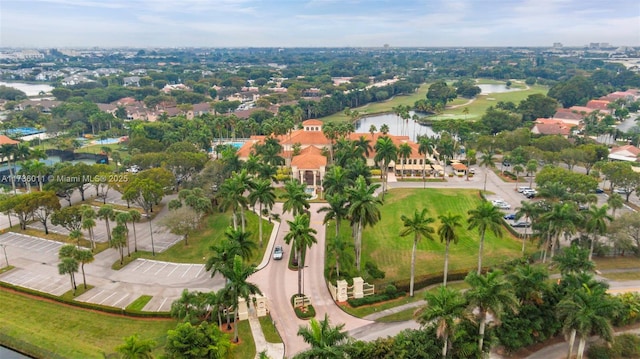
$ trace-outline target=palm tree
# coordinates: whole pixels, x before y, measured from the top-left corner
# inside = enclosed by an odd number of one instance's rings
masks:
[[[469,223],[468,230],[478,228],[480,235],[477,273],[481,275],[482,267],[482,261],[484,241],[487,230],[491,231],[498,237],[502,237],[502,214],[491,202],[482,202],[474,209],[468,211],[469,217],[466,221]]]
[[[306,191],[306,185],[295,180],[290,180],[285,183],[285,193],[281,196],[284,200],[283,207],[283,212],[287,212],[292,211],[293,216],[297,216],[310,208],[308,200],[310,196]]]
[[[529,201],[521,201],[521,206],[517,210],[515,214],[515,219],[518,220],[523,217],[527,220],[530,221],[532,226],[533,226],[534,219],[538,216],[539,212],[539,208],[536,204]],[[524,256],[525,250],[525,245],[527,237],[527,231],[528,227],[525,227],[524,235],[522,241],[522,253]]]
[[[259,288],[254,284],[246,280],[257,270],[253,265],[248,266],[243,263],[242,257],[236,255],[233,260],[232,265],[226,268],[223,273],[227,281],[226,287],[229,292],[233,293],[233,306],[237,315],[239,302],[238,298],[241,297],[245,299],[247,303],[250,301],[249,295],[262,294]],[[239,340],[238,333],[238,322],[234,327],[234,341],[236,344]]]
[[[349,178],[348,173],[344,168],[340,166],[334,165],[328,169],[324,177],[323,182],[324,192],[327,196],[329,195],[342,194],[345,192],[346,188],[353,184],[353,180]]]
[[[382,198],[384,198],[384,194],[387,188],[388,173],[388,169],[389,165],[392,161],[396,161],[397,157],[397,148],[390,138],[386,136],[379,137],[374,147],[376,152],[374,157],[374,161],[378,163],[380,167],[383,181],[382,190]]]
[[[323,220],[323,224],[325,225],[331,220],[335,220],[335,237],[339,236],[339,232],[342,219],[346,218],[350,209],[347,206],[347,198],[342,194],[339,193],[334,195],[327,195],[326,199],[328,205],[323,207],[318,210],[318,212],[326,212],[325,216]]]
[[[513,170],[516,176],[515,190],[517,190],[518,186],[519,177],[519,173],[521,173],[525,170],[524,169],[521,165],[514,165]]]
[[[335,258],[336,266],[335,265],[336,273],[336,279],[340,279],[340,268],[347,266],[352,266],[354,262],[354,257],[350,251],[352,246],[352,244],[339,236],[337,236],[332,240],[327,243],[327,253],[331,254]]]
[[[115,219],[118,225],[121,225],[125,227],[126,231],[126,240],[127,252],[129,257],[131,256],[130,251],[130,243],[128,235],[129,233],[127,222],[132,221],[131,215],[130,212],[118,212],[115,217]],[[186,235],[185,237],[185,243],[186,241]]]
[[[219,244],[210,246],[209,248],[214,254],[208,258],[205,264],[205,271],[211,271],[211,277],[213,278],[217,273],[221,273],[223,276],[227,267],[232,263],[233,259],[236,255],[240,255],[240,250],[237,243],[226,240]]]
[[[107,233],[107,237],[108,241],[111,241],[111,237],[110,220],[114,220],[115,218],[115,212],[113,206],[109,205],[104,205],[98,210],[97,215],[97,217],[101,219],[105,220],[106,227]]]
[[[464,294],[470,306],[475,312],[477,309],[477,317],[479,325],[479,342],[478,346],[480,353],[484,352],[483,348],[484,336],[487,319],[489,314],[493,317],[494,323],[498,323],[502,314],[508,310],[512,312],[517,312],[518,305],[518,301],[513,291],[513,287],[504,277],[501,271],[497,270],[483,275],[472,272],[467,275],[464,281],[472,287]]]
[[[360,153],[366,157],[368,157],[370,153],[373,149],[371,145],[370,144],[370,140],[365,138],[365,136],[360,136],[357,140],[353,141],[356,148]]]
[[[577,358],[582,359],[586,341],[590,335],[594,334],[598,335],[608,342],[610,342],[613,336],[613,331],[610,320],[615,310],[613,302],[606,294],[604,290],[597,288],[593,291],[586,286],[575,291],[560,301],[557,306],[557,310],[558,318],[563,322],[563,333],[570,335],[569,344],[568,357],[571,358],[576,334],[580,337]]]
[[[589,252],[588,250],[574,244],[563,249],[558,255],[553,258],[553,263],[559,270],[562,276],[565,277],[569,275],[573,275],[585,273],[593,273],[595,269],[595,264],[589,257]]]
[[[419,213],[417,209],[414,213],[414,217],[411,218],[404,215],[400,216],[404,227],[400,234],[403,237],[413,234],[414,235],[412,251],[410,282],[410,296],[413,297],[414,291],[414,279],[417,244],[422,236],[432,241],[434,240],[433,235],[436,231],[430,225],[435,222],[434,218],[428,216],[428,209],[423,209]]]
[[[80,246],[80,241],[82,238],[82,232],[79,230],[72,230],[69,234],[69,239],[78,241],[77,242],[78,249]]]
[[[433,323],[436,327],[437,336],[443,340],[442,357],[446,359],[450,342],[449,338],[454,335],[456,326],[461,319],[470,319],[470,313],[466,309],[467,303],[460,291],[454,289],[450,289],[445,286],[441,286],[435,292],[429,291],[425,292],[425,298],[427,305],[419,314],[418,322],[424,326],[429,325]]]
[[[402,178],[404,178],[405,174],[405,165],[407,161],[407,159],[411,156],[412,152],[412,150],[411,146],[407,143],[403,143],[399,146],[398,151],[399,156],[403,159],[402,166]]]
[[[437,231],[440,241],[445,243],[445,255],[444,266],[443,285],[445,288],[447,284],[448,270],[448,260],[449,250],[451,242],[457,245],[459,238],[456,228],[461,227],[462,216],[457,214],[453,214],[449,212],[445,215],[437,216],[441,223]]]
[[[271,185],[271,181],[267,179],[263,179],[261,180],[254,181],[248,198],[251,205],[255,206],[256,202],[259,203],[258,219],[259,225],[259,244],[261,248],[263,245],[262,212],[263,204],[268,210],[272,209],[275,203],[275,198],[276,198],[273,186]]]
[[[135,210],[130,210],[129,213],[131,217],[131,219],[134,235],[134,252],[138,252],[137,243],[137,236],[135,224],[137,222],[141,219],[141,214],[139,211]]]
[[[116,351],[121,354],[121,359],[151,359],[154,357],[152,352],[157,343],[153,340],[149,339],[142,339],[136,334],[125,338],[125,343],[116,347]]]
[[[80,263],[80,267],[82,272],[83,279],[84,289],[87,289],[86,279],[85,275],[84,266],[85,264],[93,262],[95,258],[94,259],[93,253],[89,250],[77,249],[74,256],[76,260]]]
[[[533,159],[528,161],[525,168],[530,177],[529,183],[529,187],[533,186],[532,185],[532,182],[536,171],[537,171],[538,162],[535,160]]]
[[[71,285],[73,292],[74,297],[77,289],[75,278],[75,273],[77,273],[79,264],[78,263],[74,256],[75,248],[73,245],[67,245],[62,247],[61,247],[59,255],[61,261],[58,265],[58,270],[60,275],[69,274],[70,278]]]
[[[495,160],[493,156],[494,155],[493,151],[490,151],[483,154],[480,159],[479,166],[484,167],[485,167],[484,183],[483,190],[486,191],[487,175],[490,167],[491,169],[495,168]]]
[[[620,194],[614,192],[609,195],[609,196],[607,200],[607,204],[612,210],[612,217],[615,218],[615,214],[616,210],[622,208],[624,205],[624,200]]]
[[[612,221],[613,217],[608,214],[608,207],[606,204],[600,207],[592,205],[586,213],[585,228],[587,231],[593,233],[593,237],[590,244],[589,260],[592,260],[595,242],[598,240],[598,236],[601,236],[605,234],[607,230],[607,221]]]
[[[96,220],[95,222],[96,215],[95,211],[89,206],[84,208],[82,215],[82,229],[88,230],[91,244],[91,249],[94,250],[96,246],[95,244],[94,237],[93,229],[96,225]]]
[[[426,173],[426,165],[428,161],[428,156],[432,156],[434,152],[435,146],[435,141],[432,137],[426,136],[421,136],[418,141],[419,146],[418,150],[420,155],[424,155],[423,168],[423,181],[425,181]]]
[[[235,229],[229,225],[225,232],[225,236],[228,241],[236,245],[237,245],[237,254],[247,261],[251,258],[252,254],[257,248],[256,244],[251,239],[251,232],[244,232],[240,229]]]
[[[533,266],[527,263],[527,264],[517,266],[507,275],[507,279],[513,284],[514,292],[519,299],[521,304],[530,303],[538,305],[542,304],[544,301],[543,295],[547,290],[549,286],[547,282],[549,275],[546,266],[537,265]]]
[[[245,207],[247,203],[247,199],[244,195],[245,188],[244,188],[242,183],[232,177],[224,181],[220,187],[219,193],[221,200],[219,205],[221,210],[225,211],[231,208],[232,212],[233,229],[238,229],[238,213],[240,209]]]
[[[318,233],[316,230],[310,227],[310,219],[308,215],[304,214],[299,214],[295,216],[293,221],[287,221],[289,228],[289,232],[285,235],[284,239],[287,244],[293,243],[292,247],[295,252],[295,263],[297,264],[298,274],[298,296],[304,296],[302,285],[302,272],[304,268],[305,257],[304,252],[314,244],[318,242],[317,241],[314,235]]]
[[[540,221],[548,224],[549,232],[547,236],[547,241],[544,245],[543,254],[543,263],[545,263],[547,250],[549,249],[551,253],[551,258],[553,258],[555,250],[555,242],[558,242],[561,235],[566,234],[571,234],[576,233],[577,225],[582,222],[582,217],[576,210],[575,205],[568,203],[555,203],[550,211],[541,216]]]
[[[111,237],[109,241],[110,246],[118,251],[120,255],[120,263],[122,266],[124,259],[124,248],[127,242],[126,237],[126,229],[123,225],[118,225],[113,229]]]
[[[379,185],[377,184],[368,185],[363,177],[359,175],[353,187],[347,189],[347,193],[349,210],[349,216],[351,221],[352,231],[354,238],[354,244],[357,270],[360,271],[362,240],[362,234],[366,226],[373,226],[380,220],[381,216],[379,206],[383,203],[382,199],[375,196],[375,192]]]
[[[324,320],[319,321],[314,318],[311,319],[308,327],[301,326],[298,331],[297,335],[303,338],[304,342],[312,347],[301,355],[304,357],[309,358],[315,358],[338,359],[344,358],[344,352],[342,347],[348,340],[348,334],[342,331],[345,325],[341,324],[336,326],[331,326],[328,316],[325,312]]]

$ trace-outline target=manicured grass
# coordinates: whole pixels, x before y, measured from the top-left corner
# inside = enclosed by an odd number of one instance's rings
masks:
[[[181,263],[205,263],[207,259],[211,254],[210,247],[219,243],[226,238],[224,234],[228,226],[232,225],[231,212],[221,213],[217,212],[204,218],[201,224],[201,228],[189,237],[186,246],[183,240],[161,253],[156,253],[155,257],[147,252],[141,252],[138,257],[142,258]],[[263,246],[253,253],[249,263],[256,265],[261,262],[273,227],[273,224],[263,220]],[[246,219],[246,230],[252,233],[251,237],[257,245],[259,241],[258,216],[254,213],[250,211],[245,211]]]
[[[238,333],[240,341],[238,345],[232,344],[232,357],[238,359],[251,359],[255,358],[256,354],[256,350],[255,343],[254,339],[251,333],[250,325],[248,320],[243,320],[238,323]],[[233,332],[228,333],[230,338],[233,344]]]
[[[270,315],[259,318],[260,324],[265,337],[266,341],[270,343],[282,343],[282,340],[276,328]]]
[[[640,280],[640,272],[638,271],[623,271],[625,272],[606,273],[602,274],[602,276],[610,280],[617,281],[621,281]]]
[[[123,342],[123,338],[137,333],[143,338],[151,338],[163,346],[167,330],[175,328],[176,322],[172,320],[157,319],[153,320],[145,320],[128,318],[75,308],[43,300],[36,299],[5,290],[0,290],[0,301],[2,305],[2,321],[0,321],[0,332],[9,337],[15,338],[19,342],[25,342],[66,358],[104,358],[103,354],[115,353],[115,347]],[[153,353],[157,356],[162,352],[159,346]]]
[[[10,265],[8,266],[7,266],[0,268],[0,274],[7,272],[15,268],[15,267]]]
[[[378,322],[386,322],[386,323],[390,322],[405,321],[409,320],[414,319],[414,314],[418,308],[409,308],[402,311],[383,317],[376,320]]]
[[[640,268],[640,257],[629,255],[631,256],[619,257],[608,257],[604,258],[594,257],[594,261],[596,264],[596,269],[600,270],[617,269],[635,269]],[[639,279],[640,277],[640,271],[639,273]]]
[[[77,288],[74,296],[73,290],[70,290],[66,292],[62,295],[60,297],[66,300],[70,301],[75,300],[75,298],[94,288],[94,286],[87,284],[87,288],[85,290],[81,277],[81,273],[77,273],[76,276],[80,278],[79,282],[77,277],[76,280],[77,284]]]
[[[146,295],[142,295],[126,307],[127,310],[138,311],[142,311],[142,310],[145,306],[152,298],[152,296]]]
[[[449,271],[471,269],[477,267],[478,245],[479,235],[477,230],[469,231],[467,225],[468,211],[476,207],[481,201],[477,190],[443,189],[428,189],[392,189],[384,196],[385,203],[381,208],[381,220],[372,228],[367,228],[363,235],[363,249],[362,264],[372,260],[382,270],[386,272],[386,278],[378,282],[386,283],[409,278],[413,237],[401,237],[400,232],[404,229],[400,215],[413,216],[414,210],[428,209],[430,216],[437,219],[432,226],[435,231],[439,227],[438,215],[450,212],[462,215],[462,227],[458,227],[459,243],[450,245]],[[521,242],[509,234],[505,228],[502,238],[498,238],[491,232],[486,232],[483,257],[483,266],[496,265],[521,256]],[[442,272],[444,264],[444,246],[434,233],[434,242],[423,238],[418,244],[416,256],[416,277]],[[344,235],[348,235],[350,229],[346,226]]]

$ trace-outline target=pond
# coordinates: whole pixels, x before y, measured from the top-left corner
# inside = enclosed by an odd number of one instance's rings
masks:
[[[501,93],[517,91],[521,91],[523,89],[518,88],[514,88],[508,87],[504,84],[478,84],[480,85],[476,85],[481,89],[481,94]]]
[[[0,346],[0,358],[5,359],[18,359],[29,358],[29,357],[2,346]]]
[[[40,92],[48,93],[55,89],[51,86],[46,84],[32,84],[17,82],[1,82],[0,80],[0,84],[5,86],[14,88],[24,92],[28,96],[35,96],[40,94]]]
[[[372,125],[376,126],[376,131],[380,131],[381,126],[385,124],[389,127],[389,133],[393,135],[400,136],[404,135],[409,137],[411,140],[416,141],[418,135],[436,136],[436,135],[430,126],[420,124],[412,119],[406,121],[392,113],[360,118],[354,123],[356,132],[367,133]],[[411,117],[416,114],[413,110],[409,112]],[[417,115],[421,118],[420,114]]]

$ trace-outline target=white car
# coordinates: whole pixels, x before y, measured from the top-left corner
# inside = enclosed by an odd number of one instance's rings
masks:
[[[503,200],[493,200],[492,203],[495,207],[497,207],[501,209],[509,209],[511,208],[510,204],[509,204]]]
[[[275,247],[273,253],[273,259],[276,260],[280,260],[283,258],[284,252],[282,246],[278,245],[276,246]]]
[[[523,192],[532,190],[532,188],[527,186],[521,186],[516,190],[520,193],[524,193]]]

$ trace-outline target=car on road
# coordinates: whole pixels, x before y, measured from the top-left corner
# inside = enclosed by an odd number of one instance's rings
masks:
[[[511,207],[511,205],[507,203],[502,200],[495,200],[491,203],[496,207],[502,209],[510,209]]]
[[[519,186],[517,190],[519,193],[523,193],[524,191],[528,191],[532,190],[532,188],[527,186]]]
[[[600,188],[596,188],[594,192],[597,194],[601,194],[604,193],[604,190]]]
[[[526,228],[530,227],[531,223],[526,221],[518,221],[520,222],[515,222],[511,224],[512,227],[517,228]]]
[[[280,260],[282,259],[284,255],[284,251],[282,247],[283,246],[278,245],[274,247],[273,258],[275,260]]]
[[[522,192],[523,195],[528,198],[532,198],[536,196],[537,192],[537,191],[533,189],[529,189]]]
[[[512,213],[505,215],[503,218],[506,220],[515,220],[516,215],[514,214],[516,213]]]
[[[623,195],[627,195],[627,194],[632,192],[632,190],[624,188],[615,188],[613,192]]]

